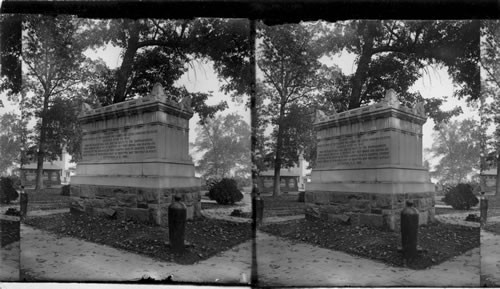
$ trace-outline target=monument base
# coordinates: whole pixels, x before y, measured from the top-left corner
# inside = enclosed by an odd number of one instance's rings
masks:
[[[97,216],[104,216],[116,218],[122,220],[130,220],[164,226],[168,226],[168,207],[172,203],[174,196],[180,196],[182,202],[186,205],[187,213],[187,219],[192,219],[201,216],[201,198],[199,185],[184,187],[145,187],[139,185],[135,186],[101,185],[98,180],[94,185],[90,184],[71,184],[71,199],[70,208],[72,213],[85,213]],[[190,183],[195,183],[200,180],[191,177]]]
[[[419,212],[419,224],[422,225],[434,221],[435,212],[434,207],[435,202],[434,197],[434,192],[402,193],[381,193],[359,192],[321,191],[306,191],[305,196],[307,218],[318,218],[332,222],[349,220],[350,224],[355,226],[364,225],[377,227],[394,231],[400,230],[400,214],[407,201],[412,201],[415,207]]]

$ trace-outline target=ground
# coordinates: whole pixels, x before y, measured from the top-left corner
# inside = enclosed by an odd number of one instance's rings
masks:
[[[65,213],[39,217],[31,217],[24,221],[26,225],[63,236],[67,236],[77,238],[91,242],[105,245],[165,261],[173,261],[180,264],[193,264],[227,250],[244,242],[251,238],[251,228],[248,224],[236,223],[221,220],[201,219],[186,222],[186,229],[185,241],[188,245],[185,252],[181,254],[173,251],[169,244],[169,233],[168,228],[131,222],[112,220],[102,217],[92,217],[84,214],[76,215]]]
[[[231,236],[233,228],[250,228],[251,218],[229,216],[236,208],[248,216],[251,209],[249,194],[245,194],[244,200],[234,206],[220,206],[204,198],[202,212],[207,219],[204,227],[191,227],[191,231],[197,231],[187,239],[193,254],[203,254],[189,261],[169,258],[165,230],[144,226],[138,229],[134,223],[113,223],[101,225],[102,234],[90,234],[100,222],[93,220],[73,219],[67,215],[67,208],[56,210],[40,210],[34,205],[26,224],[22,225],[21,253],[22,277],[27,280],[118,281],[137,280],[150,277],[165,282],[200,282],[212,284],[248,284],[252,271],[252,239],[245,239],[232,243]],[[387,232],[374,233],[369,229],[346,228],[342,230],[319,224],[314,229],[296,209],[304,205],[295,203],[296,195],[291,194],[278,201],[267,200],[264,224],[257,232],[256,250],[258,285],[267,286],[457,286],[478,287],[480,273],[479,269],[480,259],[479,248],[473,248],[477,241],[471,232],[478,231],[478,224],[463,221],[468,212],[455,211],[449,208],[439,208],[437,218],[444,223],[421,233],[420,238],[440,236],[439,240],[451,239],[446,243],[457,255],[446,260],[447,251],[425,270],[419,270],[395,266],[390,259],[382,260],[382,253],[397,250],[398,237]],[[331,234],[332,229],[337,233],[345,232],[344,249],[332,240],[340,239],[341,234]],[[382,243],[389,239],[393,247],[387,249],[371,243]],[[422,239],[425,254],[437,250],[428,248],[428,241]],[[115,227],[110,239],[105,240],[110,227]],[[372,252],[378,251],[381,255],[363,254],[371,248]],[[274,232],[268,233],[268,228],[283,228]],[[49,199],[56,195],[48,193],[44,198]],[[454,223],[460,226],[451,226],[446,223]],[[302,232],[307,227],[308,235]],[[272,212],[273,208],[281,213]],[[216,245],[210,243],[211,238]]]
[[[0,280],[5,281],[19,281],[20,255],[20,229],[19,227],[20,221],[18,216],[6,215],[5,214],[8,210],[17,209],[20,207],[16,204],[9,205],[1,205],[0,210]]]
[[[481,286],[494,287],[500,287],[500,208],[491,208],[493,209],[488,211],[488,218],[487,223],[481,231]]]
[[[401,236],[400,232],[383,231],[372,227],[343,225],[330,223],[319,220],[300,220],[289,222],[285,224],[271,224],[260,228],[264,232],[286,238],[294,242],[302,242],[323,248],[340,251],[373,260],[377,260],[393,266],[405,266],[402,256],[398,249],[401,245]],[[424,269],[443,262],[453,257],[458,256],[474,248],[479,247],[479,229],[475,228],[456,225],[451,225],[438,222],[434,224],[420,227],[418,234],[418,245],[423,248],[416,260],[407,264],[412,269]]]
[[[258,232],[257,251],[259,285],[266,286],[426,286],[470,286],[477,287],[479,283],[479,224],[474,222],[465,222],[465,217],[469,214],[478,214],[477,209],[469,211],[456,210],[441,205],[437,211],[439,223],[431,226],[423,227],[419,230],[420,241],[419,245],[424,249],[417,263],[408,265],[414,268],[428,268],[424,270],[417,270],[401,266],[401,257],[397,251],[400,235],[393,232],[383,232],[364,227],[360,228],[326,224],[320,221],[307,221],[302,218],[282,217],[286,222],[276,222],[278,217],[267,217]],[[294,196],[281,196],[272,203],[267,202],[264,207],[268,210],[274,208],[293,207]],[[265,200],[271,196],[264,196]]]

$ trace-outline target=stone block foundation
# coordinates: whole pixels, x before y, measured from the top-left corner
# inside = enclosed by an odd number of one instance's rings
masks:
[[[116,218],[120,220],[130,220],[139,222],[164,226],[168,226],[168,208],[175,196],[181,196],[181,202],[185,204],[187,209],[187,219],[192,219],[201,216],[201,196],[199,187],[167,188],[160,189],[152,188],[118,187],[87,185],[70,185],[71,195],[70,209],[72,213],[85,213],[96,216],[104,216]]]
[[[400,214],[405,205],[408,200],[413,201],[415,207],[419,212],[419,224],[423,225],[434,221],[435,210],[434,192],[418,193],[387,194],[373,193],[338,192],[320,191],[307,191],[305,194],[306,207],[305,212],[307,218],[319,218],[326,221],[335,222],[349,223],[354,226],[364,225],[377,227],[394,231],[400,230]]]

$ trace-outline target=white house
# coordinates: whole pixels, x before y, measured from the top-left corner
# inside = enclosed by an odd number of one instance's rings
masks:
[[[307,169],[308,163],[300,154],[298,165],[290,168],[284,168],[280,170],[280,191],[285,192],[291,192],[304,191],[307,180],[307,174],[310,174],[310,170]],[[267,170],[259,173],[259,189],[263,192],[272,192],[274,183],[274,170]]]

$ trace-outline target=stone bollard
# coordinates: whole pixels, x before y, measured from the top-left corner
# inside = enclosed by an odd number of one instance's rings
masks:
[[[180,202],[181,198],[176,196],[173,203],[168,207],[168,216],[169,238],[170,246],[174,254],[178,254],[183,253],[184,249],[185,226],[186,222],[187,212],[186,208],[184,204]]]
[[[483,195],[486,193],[482,192],[481,191],[480,202],[480,223],[482,228],[486,223],[487,219],[488,203],[488,199]]]
[[[406,204],[407,205],[401,212],[401,226],[402,248],[403,258],[405,261],[413,259],[417,257],[417,246],[418,234],[419,218],[418,211],[413,207],[413,203],[411,201],[407,201]]]
[[[253,204],[252,209],[254,216],[254,218],[253,218],[257,225],[261,225],[263,220],[264,202],[262,198],[260,197],[260,193],[257,192],[257,193],[253,199]]]
[[[20,194],[19,198],[20,202],[20,219],[22,220],[26,217],[27,213],[28,203],[28,196],[24,189],[24,186],[21,186]]]

